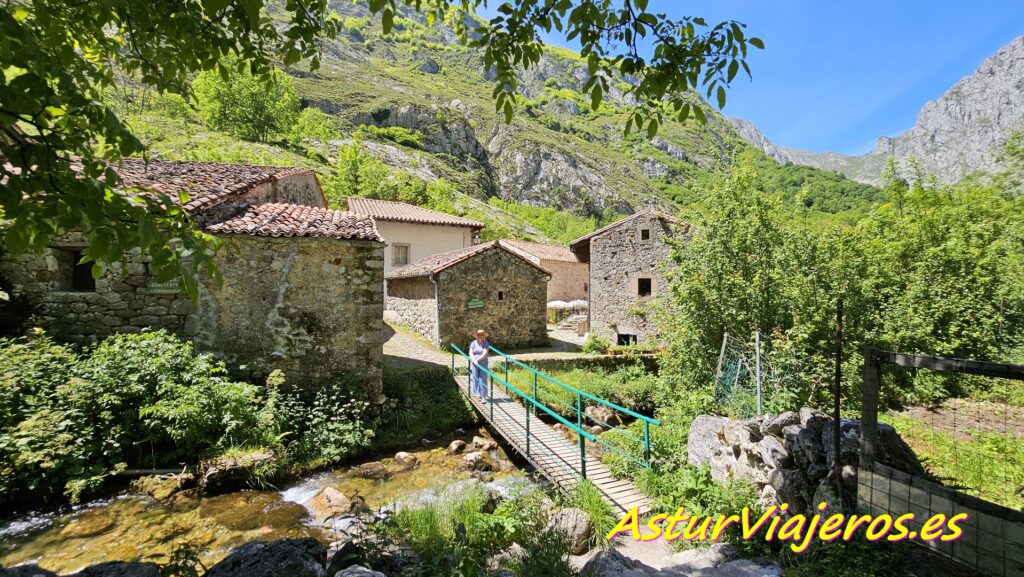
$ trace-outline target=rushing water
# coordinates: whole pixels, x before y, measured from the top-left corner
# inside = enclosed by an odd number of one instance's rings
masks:
[[[390,473],[386,479],[374,480],[358,477],[349,469],[332,470],[300,479],[278,491],[245,491],[195,499],[172,499],[166,504],[135,492],[126,492],[111,499],[97,501],[59,512],[31,514],[0,524],[0,567],[34,562],[45,568],[61,574],[75,572],[91,564],[116,560],[162,562],[174,548],[187,544],[199,551],[203,563],[208,567],[225,556],[234,548],[248,541],[310,536],[327,543],[331,536],[310,521],[308,501],[325,487],[334,487],[350,497],[359,494],[371,509],[472,475],[459,467],[463,456],[448,454],[444,446],[408,451],[417,457],[419,465],[405,472],[382,458]],[[501,454],[494,454],[503,469],[493,474],[496,478],[522,475]]]

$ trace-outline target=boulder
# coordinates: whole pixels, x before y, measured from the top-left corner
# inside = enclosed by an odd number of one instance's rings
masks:
[[[395,464],[402,470],[410,470],[416,467],[418,463],[417,457],[407,452],[397,452],[394,458]]]
[[[570,553],[576,555],[582,554],[590,549],[593,530],[590,519],[586,512],[577,508],[564,508],[551,515],[546,530],[556,532],[563,537]]]
[[[375,461],[362,464],[352,468],[351,470],[354,475],[365,478],[377,480],[386,479],[389,475],[389,473],[384,465],[379,462]]]
[[[427,74],[436,74],[440,71],[441,67],[435,60],[428,58],[422,63],[416,69]]]
[[[528,555],[528,552],[521,546],[517,543],[513,543],[509,548],[493,556],[488,560],[487,565],[488,570],[492,572],[499,571],[502,567],[506,567],[513,563],[524,560]]]
[[[338,572],[350,567],[362,560],[362,552],[352,539],[344,539],[344,540],[332,543],[328,551],[330,561],[327,566],[325,575],[330,576],[336,575]]]
[[[798,469],[776,469],[769,474],[768,482],[775,491],[779,502],[789,504],[789,512],[807,512],[807,499],[810,494],[810,486],[804,474]]]
[[[200,485],[205,493],[221,493],[237,491],[248,487],[253,479],[255,471],[273,466],[276,457],[272,451],[259,451],[235,455],[218,457],[204,461],[200,466]]]
[[[448,453],[453,455],[458,454],[464,451],[467,445],[465,441],[456,439],[448,446]]]
[[[497,448],[498,446],[496,442],[492,440],[479,436],[474,436],[472,442],[474,447],[484,451],[489,451]]]
[[[489,471],[493,469],[492,465],[486,457],[481,451],[475,451],[464,454],[461,465],[465,469],[475,471]]]
[[[165,501],[181,490],[188,489],[195,485],[195,476],[190,473],[181,473],[183,474],[165,475],[152,475],[141,477],[131,483],[132,487],[149,495],[159,501]]]
[[[236,549],[224,559],[212,567],[204,576],[209,577],[325,577],[326,549],[314,539],[308,538],[286,539],[268,542],[249,542]]]
[[[29,565],[22,565],[5,568],[0,568],[0,577],[58,577],[57,574],[41,568],[34,563]]]
[[[765,436],[757,445],[760,458],[766,464],[771,467],[783,467],[788,466],[792,463],[792,459],[789,453],[778,438],[774,436]]]
[[[353,565],[334,574],[333,577],[387,577],[386,575],[380,572],[369,569],[360,565]]]
[[[701,466],[709,464],[716,451],[720,447],[719,434],[723,425],[728,419],[706,415],[699,415],[692,421],[689,431],[687,443],[688,463],[694,466]]]
[[[772,435],[778,437],[782,437],[782,431],[786,426],[800,424],[800,416],[796,413],[792,411],[786,411],[767,420],[767,422],[762,428],[763,435]]]
[[[592,405],[585,408],[584,413],[591,418],[593,423],[600,426],[606,426],[616,427],[621,425],[622,421],[617,412],[613,409],[605,405]]]
[[[344,515],[351,513],[353,509],[353,501],[337,489],[333,487],[326,487],[316,495],[309,502],[309,509],[314,520],[319,524],[323,524],[329,520]]]
[[[588,575],[592,577],[642,577],[649,574],[655,574],[654,570],[626,557],[615,548],[599,550],[580,570],[580,575]]]
[[[160,577],[160,567],[152,563],[111,561],[90,566],[72,575],[71,577]]]

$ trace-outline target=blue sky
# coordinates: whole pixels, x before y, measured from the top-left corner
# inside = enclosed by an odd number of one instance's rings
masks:
[[[774,2],[746,0],[651,0],[649,10],[676,16],[695,15],[714,21],[733,19],[746,23],[748,32],[764,39],[767,48],[750,56],[753,79],[739,78],[730,92],[724,113],[753,121],[776,144],[812,150],[858,154],[872,150],[878,135],[894,136],[912,126],[921,105],[940,96],[959,79],[972,73],[983,59],[1024,32],[1024,1],[973,0],[969,2],[888,0],[785,0]],[[571,48],[562,38],[551,37],[546,41]]]

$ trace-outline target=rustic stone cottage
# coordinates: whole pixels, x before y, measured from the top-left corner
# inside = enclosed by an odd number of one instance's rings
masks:
[[[15,294],[25,295],[47,327],[69,337],[88,342],[118,332],[137,332],[146,327],[164,328],[194,340],[198,350],[211,351],[237,365],[244,365],[255,375],[281,368],[290,382],[309,386],[348,374],[360,376],[372,400],[381,396],[384,243],[371,218],[329,208],[314,172],[304,169],[212,163],[127,160],[123,161],[117,169],[125,185],[154,188],[175,196],[182,190],[190,196],[185,208],[197,225],[222,241],[214,260],[224,280],[219,284],[201,278],[199,297],[194,303],[178,289],[178,282],[156,283],[143,259],[133,258],[123,271],[113,271],[94,281],[86,265],[77,264],[83,244],[76,234],[66,234],[40,255],[5,256],[0,262],[0,274],[12,283]]]
[[[685,233],[689,226],[674,217],[659,212],[647,211],[633,215],[573,241],[569,247],[579,260],[590,265],[589,299],[590,333],[609,340],[614,344],[624,345],[648,343],[657,337],[656,329],[649,317],[648,305],[666,292],[666,281],[659,267],[668,260],[670,250],[666,241],[670,236]]]
[[[387,273],[388,309],[396,314],[399,321],[443,347],[453,342],[464,348],[477,328],[484,328],[491,333],[490,341],[499,347],[508,348],[545,345],[547,341],[546,324],[546,284],[550,276],[547,271],[496,241],[485,243],[436,255]]]
[[[484,225],[468,219],[401,202],[353,197],[349,197],[347,201],[349,211],[373,218],[379,233],[386,241],[384,256],[384,270],[386,275],[392,270],[418,261],[429,256],[473,245],[477,234]]]
[[[547,302],[583,300],[588,299],[589,277],[589,264],[580,261],[572,251],[563,246],[536,243],[518,240],[500,240],[502,244],[550,273],[551,278],[547,286]]]

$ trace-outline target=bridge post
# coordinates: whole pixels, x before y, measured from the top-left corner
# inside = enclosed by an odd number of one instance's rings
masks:
[[[535,371],[533,374],[533,396],[534,400],[539,402],[538,395],[538,376]],[[532,404],[531,408],[534,414],[536,414],[536,404]]]
[[[581,478],[585,479],[587,478],[586,467],[585,441],[585,437],[583,436],[582,431],[578,431],[577,433],[580,452]]]
[[[490,418],[493,423],[494,416],[493,418],[494,404],[494,391],[493,376],[489,376],[488,378],[490,386],[489,393]]]
[[[530,455],[530,411],[529,409],[525,411],[526,415],[526,456],[529,457]]]
[[[649,428],[650,422],[645,420],[644,423],[644,432],[645,454],[645,464],[648,469],[650,466],[650,435]]]
[[[577,427],[582,429],[582,397],[580,393],[577,393],[577,402],[576,406],[577,412]]]

